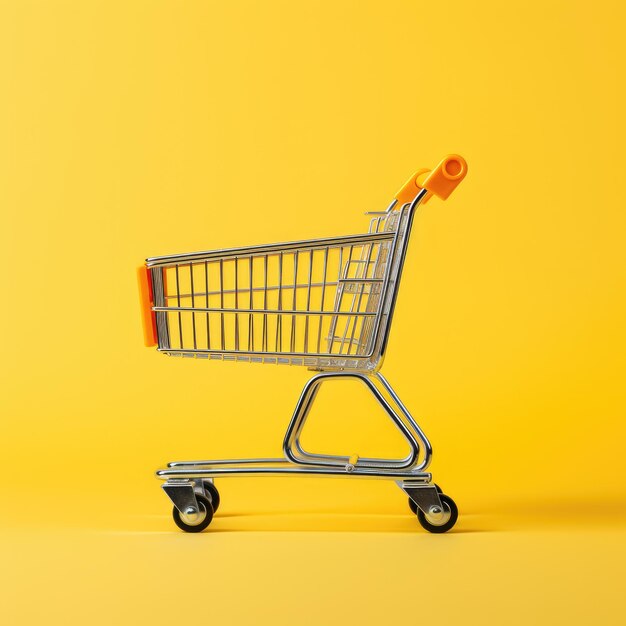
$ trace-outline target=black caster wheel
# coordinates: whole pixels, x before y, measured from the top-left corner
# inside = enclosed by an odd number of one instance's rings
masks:
[[[444,494],[440,494],[440,499],[443,506],[443,512],[439,519],[424,513],[418,509],[417,516],[419,522],[424,529],[432,533],[444,533],[451,529],[455,524],[458,518],[458,508],[452,499],[448,496]]]
[[[211,523],[213,515],[213,509],[210,500],[206,497],[202,495],[196,494],[196,498],[199,508],[199,512],[194,515],[189,515],[181,514],[175,506],[173,509],[173,517],[174,521],[179,528],[185,532],[196,533],[203,531]]]
[[[216,513],[219,507],[220,503],[220,495],[217,489],[214,484],[208,481],[203,481],[203,487],[205,494],[211,502],[213,513]]]
[[[409,507],[411,510],[413,514],[417,514],[418,508],[414,501],[409,497],[408,500]],[[442,494],[442,489],[436,484],[434,484],[434,485],[436,489],[439,494]]]

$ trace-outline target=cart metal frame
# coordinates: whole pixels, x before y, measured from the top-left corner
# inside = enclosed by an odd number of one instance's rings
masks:
[[[380,371],[383,361],[417,207],[435,195],[445,200],[464,177],[468,168],[461,156],[449,154],[433,171],[419,170],[399,192],[386,211],[371,213],[370,230],[364,234],[149,258],[140,270],[146,344],[158,346],[158,351],[173,356],[306,366],[318,372],[305,384],[284,437],[282,458],[177,461],[155,472],[174,507],[174,519],[181,529],[197,533],[209,524],[220,500],[213,480],[230,476],[278,476],[309,475],[393,480],[408,496],[411,509],[429,532],[445,532],[455,524],[458,512],[452,499],[442,494],[427,470],[432,458],[432,446],[421,428]],[[408,444],[409,454],[401,459],[358,457],[313,453],[302,448],[301,435],[318,392],[325,382],[359,380],[378,402]]]

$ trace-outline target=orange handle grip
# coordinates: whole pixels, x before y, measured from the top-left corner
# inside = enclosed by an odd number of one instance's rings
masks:
[[[433,194],[445,201],[467,174],[467,164],[464,158],[458,155],[453,154],[445,157],[434,170],[421,169],[416,172],[395,195],[400,206],[413,201],[420,190],[426,189],[430,192],[424,200],[425,203]]]
[[[446,200],[467,174],[467,164],[464,158],[456,154],[452,154],[445,157],[437,166],[426,178],[421,186],[444,201]]]
[[[420,181],[430,170],[426,168],[417,171],[402,187],[396,194],[394,197],[398,202],[400,206],[405,204],[411,202],[423,187],[420,183]]]
[[[144,343],[146,347],[153,347],[158,344],[156,322],[156,315],[152,309],[153,303],[153,296],[151,279],[148,268],[144,266],[140,266],[137,271],[138,282],[140,295]]]

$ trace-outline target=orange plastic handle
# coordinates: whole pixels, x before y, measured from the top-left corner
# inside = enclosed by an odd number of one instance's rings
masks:
[[[445,157],[437,166],[426,178],[421,186],[444,201],[446,200],[454,190],[466,176],[468,167],[464,158],[459,155],[452,154]]]
[[[140,266],[137,271],[141,305],[142,321],[144,340],[145,347],[153,347],[158,345],[156,322],[156,315],[152,309],[153,303],[153,295],[150,271],[146,266]]]
[[[452,154],[445,157],[434,170],[421,169],[416,172],[395,195],[400,206],[413,201],[421,189],[426,189],[430,192],[424,199],[425,203],[433,194],[445,201],[467,173],[467,164],[464,158],[456,154]]]
[[[429,169],[425,168],[417,171],[401,188],[396,194],[395,198],[401,206],[412,201],[423,187],[420,182],[424,175],[430,173]]]

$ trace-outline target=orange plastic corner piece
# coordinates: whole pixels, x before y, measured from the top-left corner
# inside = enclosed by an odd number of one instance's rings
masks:
[[[418,179],[421,179],[431,170],[427,169],[420,169],[410,178],[396,194],[395,198],[398,202],[400,206],[412,202],[423,186],[420,183]]]
[[[466,176],[468,167],[464,158],[459,155],[452,154],[446,156],[426,178],[423,182],[421,186],[444,201],[446,200],[454,190]]]
[[[156,322],[156,315],[152,309],[153,303],[153,295],[150,271],[146,266],[140,266],[137,270],[138,281],[140,296],[144,343],[146,347],[153,347],[158,345]]]

